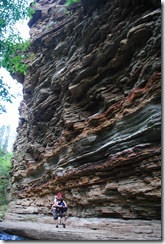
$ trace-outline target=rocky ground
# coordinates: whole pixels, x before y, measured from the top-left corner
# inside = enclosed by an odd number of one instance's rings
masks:
[[[0,222],[0,229],[8,233],[21,236],[35,240],[45,240],[52,241],[50,240],[71,241],[88,241],[96,240],[100,241],[104,240],[119,241],[161,241],[161,221],[157,220],[150,221],[142,220],[133,220],[111,219],[100,219],[100,220],[93,218],[87,219],[83,219],[73,218],[67,220],[67,225],[65,229],[60,225],[58,229],[53,222],[47,223],[46,222],[40,223],[36,222],[36,223],[28,221],[26,222],[20,221],[14,222],[7,220]]]

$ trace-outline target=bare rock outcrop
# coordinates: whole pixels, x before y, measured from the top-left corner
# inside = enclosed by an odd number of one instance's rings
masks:
[[[24,80],[23,87],[24,100],[20,108],[20,120],[17,139],[14,145],[11,198],[8,214],[6,218],[23,218],[40,215],[47,215],[54,195],[59,191],[63,192],[69,207],[68,216],[87,217],[102,217],[132,219],[161,219],[161,57],[161,10],[160,1],[122,1],[118,0],[108,1],[94,1],[86,0],[67,8],[64,0],[50,1],[37,0],[35,17],[29,22],[31,39],[28,62],[29,68]]]
[[[57,229],[54,224],[50,223],[33,223],[29,221],[25,222],[12,222],[8,221],[0,222],[0,229],[10,234],[18,235],[25,238],[32,240],[53,241],[53,240],[60,241],[91,241],[95,240],[100,241],[108,240],[115,241],[132,241],[130,240],[139,241],[161,241],[161,235],[160,220],[154,220],[150,221],[144,220],[134,220],[104,219],[91,218],[91,219],[82,219],[73,218],[69,223],[65,229],[60,226]]]

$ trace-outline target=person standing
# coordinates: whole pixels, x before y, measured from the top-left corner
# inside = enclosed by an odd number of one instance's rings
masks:
[[[53,216],[55,220],[56,226],[57,229],[58,227],[58,217],[61,217],[61,219],[63,227],[64,229],[66,226],[66,219],[67,205],[63,198],[62,194],[60,193],[58,193],[57,196],[54,196],[54,200],[53,204],[51,208],[52,213],[53,211]]]

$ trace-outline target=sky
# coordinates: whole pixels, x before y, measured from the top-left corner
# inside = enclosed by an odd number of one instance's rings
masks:
[[[15,98],[12,99],[12,103],[7,102],[3,102],[3,105],[5,105],[6,111],[6,113],[4,113],[0,114],[0,127],[3,125],[8,126],[9,124],[10,128],[10,138],[9,151],[12,151],[12,146],[14,141],[13,141],[16,135],[16,128],[18,127],[19,119],[19,113],[18,109],[23,98],[22,93],[22,84],[18,83],[16,80],[11,77],[9,72],[5,71],[7,70],[3,68],[0,68],[0,77],[3,77],[3,82],[7,84],[10,88],[9,90],[10,92]],[[29,37],[29,28],[27,24],[27,21],[23,21],[21,22],[16,24],[16,28],[19,30],[21,38],[28,39]]]
[[[3,68],[1,68],[0,71],[0,76],[3,77],[3,82],[9,85],[10,89],[9,88],[10,93],[16,98],[12,98],[12,103],[7,102],[3,102],[6,108],[6,113],[4,113],[0,114],[0,125],[6,124],[4,125],[10,124],[14,129],[18,122],[18,108],[20,103],[22,99],[22,85],[20,84],[10,76],[9,72],[8,72]]]

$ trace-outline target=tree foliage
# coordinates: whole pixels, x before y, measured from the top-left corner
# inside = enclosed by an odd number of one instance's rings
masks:
[[[0,68],[3,67],[8,71],[12,73],[16,73],[17,72],[21,73],[25,75],[28,66],[24,62],[25,57],[26,57],[24,52],[28,49],[29,45],[29,40],[24,40],[20,36],[18,31],[15,27],[15,24],[19,21],[27,19],[28,20],[32,15],[34,11],[29,6],[29,0],[1,0],[0,3]],[[6,84],[2,81],[3,77],[0,77],[0,113],[5,112],[4,107],[1,102],[2,99],[8,102],[11,102],[12,95],[10,95],[9,88]]]
[[[4,35],[4,33],[9,32],[12,34],[15,33],[14,26],[16,22],[22,19],[26,19],[26,18],[31,16],[32,11],[30,7],[29,9],[29,5],[28,0],[12,0],[14,1],[8,0],[1,0],[0,5],[0,33]]]
[[[6,204],[8,201],[8,189],[10,176],[11,168],[11,158],[12,154],[8,152],[8,148],[9,136],[10,128],[8,125],[7,127],[3,125],[3,126],[0,127],[0,205]]]
[[[0,205],[7,204],[8,202],[8,196],[9,188],[8,190],[10,178],[11,166],[11,158],[12,154],[10,153],[3,154],[3,153],[0,149]]]
[[[79,2],[81,0],[67,0],[66,3],[67,6],[70,6],[71,4]]]
[[[27,70],[27,64],[23,62],[26,57],[25,52],[28,48],[30,43],[29,40],[25,41],[21,38],[18,36],[13,34],[13,35],[8,37],[5,41],[5,51],[3,54],[3,58],[1,63],[3,67],[7,69],[9,72],[13,73],[17,72],[21,73],[25,75]]]
[[[4,105],[3,106],[2,101],[6,101],[11,103],[12,101],[12,97],[15,97],[9,93],[9,91],[10,87],[6,84],[3,82],[2,78],[0,78],[0,115],[2,112],[6,112]]]
[[[28,48],[29,44],[29,41],[24,41],[19,35],[19,31],[15,28],[15,24],[19,21],[24,19],[28,19],[32,16],[33,10],[29,6],[28,0],[13,0],[15,1],[7,0],[2,0],[0,3],[0,58],[0,66],[2,66],[11,72],[19,72],[25,74],[26,72],[26,65],[22,62],[25,57],[24,52]]]
[[[9,94],[9,89],[10,87],[6,84],[3,82],[2,78],[0,78],[0,96],[1,100],[6,100],[7,102],[11,102],[12,95]]]

